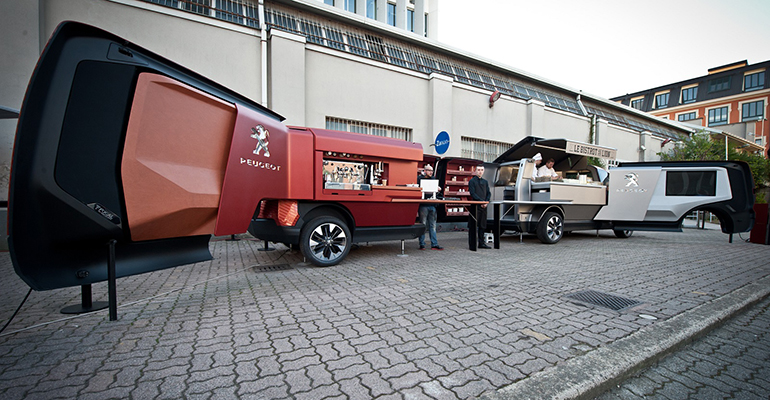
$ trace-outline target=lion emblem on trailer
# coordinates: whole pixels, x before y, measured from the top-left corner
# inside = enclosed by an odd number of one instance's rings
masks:
[[[628,173],[630,174],[625,174],[625,178],[628,182],[625,187],[637,187],[639,186],[638,179],[638,175],[635,173]]]
[[[261,124],[251,129],[252,133],[249,137],[256,139],[258,143],[252,154],[259,155],[260,151],[264,150],[264,157],[271,157],[268,149],[269,141],[268,142],[269,135],[269,131]]]

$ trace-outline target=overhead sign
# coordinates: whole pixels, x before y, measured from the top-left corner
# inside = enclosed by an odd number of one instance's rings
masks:
[[[450,138],[449,134],[445,131],[441,131],[436,137],[434,145],[438,154],[444,154],[448,150],[450,143]]]
[[[567,141],[565,150],[567,153],[599,158],[615,160],[617,151],[616,149],[581,143]]]

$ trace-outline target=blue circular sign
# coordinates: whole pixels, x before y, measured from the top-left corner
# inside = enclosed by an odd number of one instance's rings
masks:
[[[435,142],[435,147],[438,154],[444,154],[448,150],[450,143],[450,138],[449,134],[445,131],[441,131],[436,137]]]

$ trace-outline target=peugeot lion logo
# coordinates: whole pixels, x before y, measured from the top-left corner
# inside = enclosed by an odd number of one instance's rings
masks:
[[[253,133],[250,137],[255,139],[259,142],[253,152],[255,155],[259,155],[261,150],[264,150],[264,157],[271,157],[268,149],[269,141],[268,143],[269,132],[263,125],[259,125],[254,128],[250,128]]]
[[[637,187],[639,186],[638,179],[638,175],[635,173],[630,173],[625,175],[625,179],[629,182],[626,185],[626,187]]]

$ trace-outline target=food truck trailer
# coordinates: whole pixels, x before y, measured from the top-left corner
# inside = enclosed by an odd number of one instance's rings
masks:
[[[622,163],[608,171],[589,163],[589,158],[612,160],[616,157],[616,149],[565,139],[547,139],[536,137],[526,137],[491,163],[485,163],[485,178],[490,182],[494,212],[489,214],[489,226],[496,232],[495,241],[499,240],[499,234],[506,231],[536,235],[541,242],[551,244],[558,242],[566,232],[582,230],[612,229],[617,237],[626,238],[635,230],[680,231],[685,216],[696,209],[713,212],[719,219],[722,231],[729,234],[750,231],[754,221],[753,202],[753,180],[748,164],[737,161],[666,162],[642,162]],[[537,153],[541,153],[543,166],[550,157],[555,161],[554,168],[560,176],[555,180],[541,177],[533,178],[535,163],[533,158]]]
[[[44,290],[81,285],[84,301],[92,283],[108,280],[112,290],[116,278],[212,259],[208,244],[213,235],[228,236],[248,231],[258,238],[298,246],[309,261],[322,267],[342,262],[354,242],[416,238],[425,228],[414,222],[423,193],[416,184],[419,164],[423,162],[422,145],[395,139],[321,129],[286,126],[279,114],[182,66],[99,28],[68,21],[57,28],[43,51],[30,80],[20,112],[13,153],[8,210],[9,249],[15,272],[33,289]],[[587,144],[582,148],[531,137],[500,157],[487,172],[498,211],[494,215],[504,230],[536,232],[543,242],[556,243],[565,230],[606,227],[618,230],[674,227],[685,211],[702,206],[714,207],[725,231],[748,231],[753,221],[750,172],[745,164],[734,162],[682,165],[685,169],[663,163],[623,166],[611,172],[609,185],[599,170],[585,162]],[[444,216],[463,217],[467,182],[478,160],[442,164],[452,180],[443,186],[455,200],[431,200],[446,207]],[[533,166],[531,156],[540,150],[547,159],[551,150],[566,179],[562,182],[535,182],[527,178]],[[637,201],[649,197],[645,211],[626,220],[616,199],[639,194]],[[682,196],[673,213],[667,196]]]
[[[416,238],[424,231],[424,226],[415,222],[423,191],[416,185],[418,166],[423,157],[422,145],[397,139],[321,129],[285,126],[282,116],[245,97],[160,56],[101,29],[67,21],[58,27],[44,50],[33,73],[21,109],[15,141],[10,184],[8,226],[10,255],[16,272],[32,289],[43,290],[72,286],[90,287],[91,283],[212,259],[208,244],[212,236],[227,236],[249,232],[258,238],[298,246],[310,263],[323,266],[342,262],[354,242]]]

